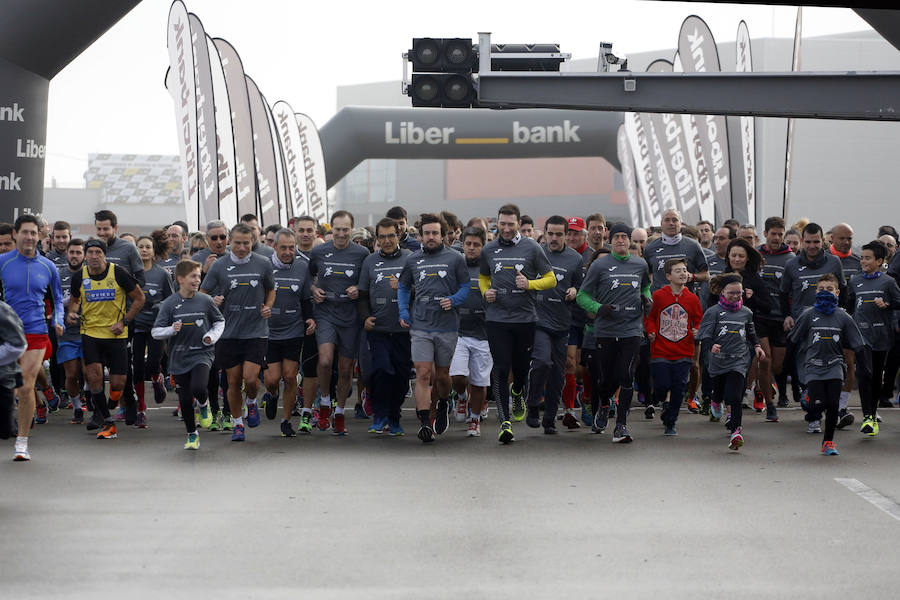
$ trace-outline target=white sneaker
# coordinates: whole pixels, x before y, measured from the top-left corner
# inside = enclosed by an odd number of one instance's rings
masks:
[[[819,420],[815,420],[817,421],[812,421],[808,422],[807,434],[814,434],[821,433],[821,425]]]
[[[480,421],[475,419],[470,419],[468,424],[467,437],[478,437],[481,435],[480,428]]]
[[[19,441],[18,438],[15,443],[15,448],[14,461],[30,461],[30,455],[28,449],[28,444],[27,439],[23,441]]]
[[[466,422],[469,410],[468,407],[468,395],[458,396],[456,400],[455,421],[459,423]]]

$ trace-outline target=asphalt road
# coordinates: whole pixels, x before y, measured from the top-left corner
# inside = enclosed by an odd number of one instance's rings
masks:
[[[340,438],[321,433],[290,439],[280,438],[277,419],[247,431],[248,442],[232,443],[227,433],[202,433],[199,452],[184,451],[184,426],[170,415],[172,395],[163,408],[151,411],[148,430],[121,427],[118,440],[100,441],[59,412],[33,433],[30,463],[13,463],[11,439],[0,464],[0,597],[5,598],[484,598],[841,598],[861,592],[871,599],[895,597],[900,579],[895,570],[900,527],[900,482],[896,460],[900,444],[900,410],[885,409],[882,432],[875,440],[858,434],[858,424],[837,435],[840,457],[820,456],[820,436],[807,435],[800,410],[781,410],[781,423],[768,424],[751,412],[745,412],[746,446],[738,453],[728,452],[725,428],[683,412],[675,439],[663,437],[661,424],[634,414],[630,424],[635,443],[612,445],[609,434],[593,435],[584,430],[550,437],[517,423],[515,444],[499,446],[493,412],[480,439],[465,438],[465,424],[456,424],[434,444],[425,447],[416,439],[413,412],[404,412],[405,438],[366,434],[366,422],[350,420],[350,436]]]

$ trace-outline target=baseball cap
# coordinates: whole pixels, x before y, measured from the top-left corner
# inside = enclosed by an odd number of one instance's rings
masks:
[[[580,217],[575,216],[568,219],[568,226],[569,230],[580,231],[584,231],[586,228],[585,221]]]

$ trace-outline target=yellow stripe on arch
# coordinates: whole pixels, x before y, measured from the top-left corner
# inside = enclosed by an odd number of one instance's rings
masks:
[[[457,138],[455,141],[456,144],[509,144],[509,138]]]

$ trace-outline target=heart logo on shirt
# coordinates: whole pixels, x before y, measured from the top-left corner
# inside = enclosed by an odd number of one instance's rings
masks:
[[[157,290],[155,289],[149,289],[148,291],[151,296],[155,296],[157,294]]]
[[[557,281],[561,281],[564,279],[564,275],[562,274],[556,274],[556,277]]]
[[[638,282],[636,281],[632,281],[631,284],[633,288],[637,288],[638,286]]]
[[[255,280],[250,280],[250,282],[249,282],[252,287],[256,287],[258,284],[258,280],[253,279]]]
[[[517,264],[516,263],[515,268],[517,271],[521,271],[524,269],[524,265],[522,264]]]
[[[352,277],[353,276],[354,270],[350,269],[346,269],[345,273],[348,277]]]
[[[292,284],[290,287],[292,291],[297,292],[299,288],[299,286],[295,284]]]
[[[440,276],[438,277],[444,278],[447,274],[448,273],[444,270],[439,270],[437,274]]]
[[[204,321],[205,320],[201,318],[197,318],[195,322],[198,327],[202,326]]]
[[[778,278],[782,278],[783,274],[782,272],[778,271],[775,272],[775,277]]]

